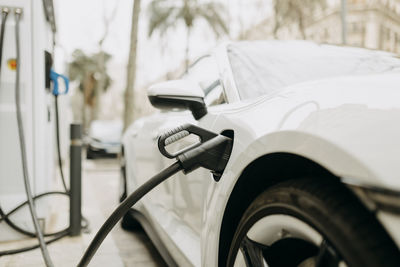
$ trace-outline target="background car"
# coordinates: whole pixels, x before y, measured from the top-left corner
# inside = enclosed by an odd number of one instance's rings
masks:
[[[123,138],[124,156],[121,189],[122,199],[173,161],[160,155],[157,146],[157,138],[161,133],[185,123],[191,123],[233,139],[233,148],[226,170],[217,182],[207,170],[199,169],[187,175],[179,173],[150,192],[123,220],[123,227],[128,228],[142,224],[168,263],[188,266],[398,266],[400,262],[399,250],[400,240],[400,163],[398,155],[400,148],[400,89],[400,60],[391,54],[363,49],[322,45],[300,41],[262,41],[231,43],[219,47],[211,54],[198,60],[181,80],[156,84],[149,89],[148,96],[153,105],[164,110],[137,121],[129,127]],[[168,149],[177,150],[193,141],[184,139]]]
[[[87,159],[92,159],[100,157],[117,157],[118,153],[120,153],[121,148],[121,144],[122,128],[123,126],[121,121],[96,120],[91,123],[88,136],[85,139],[87,144],[86,155]]]

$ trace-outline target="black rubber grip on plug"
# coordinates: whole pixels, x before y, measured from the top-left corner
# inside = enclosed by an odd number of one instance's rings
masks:
[[[203,143],[199,146],[178,156],[177,158],[183,168],[185,174],[190,172],[199,167],[202,167],[212,171],[213,173],[217,173],[222,174],[229,160],[232,149],[233,143],[232,139],[228,137],[221,135],[217,135],[217,136],[208,141]]]
[[[168,158],[174,158],[188,151],[217,136],[217,134],[206,130],[197,126],[190,124],[185,124],[175,128],[168,131],[160,136],[158,140],[158,147],[161,154]],[[170,153],[166,151],[166,146],[174,143],[191,134],[193,134],[199,137],[200,142],[196,143],[185,148],[179,151],[174,153]]]

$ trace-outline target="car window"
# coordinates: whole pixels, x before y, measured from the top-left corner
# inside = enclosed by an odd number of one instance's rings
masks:
[[[182,76],[183,79],[187,79],[192,81],[198,83],[204,92],[205,96],[205,102],[207,106],[211,106],[226,103],[226,100],[220,80],[218,68],[214,57],[210,55],[207,55],[200,58],[191,65],[187,73]]]
[[[353,75],[385,72],[400,68],[400,60],[393,55],[389,53],[358,48],[343,47],[328,45],[319,45],[314,43],[302,41],[261,41],[257,42],[241,42],[232,44],[228,46],[228,55],[237,89],[241,99],[247,99],[257,97],[262,95],[274,93],[287,86],[302,82],[346,75]]]
[[[226,103],[226,99],[224,91],[220,80],[218,79],[213,82],[205,91],[205,99],[204,99],[207,106],[211,106],[218,105]]]

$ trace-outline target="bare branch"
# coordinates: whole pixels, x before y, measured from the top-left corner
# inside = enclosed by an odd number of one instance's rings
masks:
[[[107,37],[108,35],[111,22],[114,20],[117,12],[120,1],[121,0],[117,0],[114,5],[112,10],[110,16],[107,17],[105,5],[105,1],[103,0],[103,16],[104,32],[102,37],[99,41],[99,45],[101,49],[103,43]]]

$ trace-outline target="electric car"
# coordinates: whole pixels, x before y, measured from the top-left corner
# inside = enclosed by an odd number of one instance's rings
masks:
[[[153,106],[161,109],[158,113],[139,119],[130,126],[123,136],[123,155],[121,159],[121,199],[128,195],[155,174],[174,161],[160,155],[157,145],[157,138],[167,130],[188,123],[232,138],[233,146],[228,163],[222,175],[218,176],[200,168],[189,174],[179,173],[154,189],[123,218],[123,228],[134,228],[141,224],[169,265],[190,266],[400,266],[400,59],[389,53],[358,48],[344,47],[301,41],[257,41],[224,44],[197,61],[181,79],[155,84],[148,89],[148,97]],[[167,150],[176,151],[196,142],[196,138],[189,136],[169,146]]]
[[[90,124],[89,134],[86,138],[87,147],[86,151],[86,155],[87,159],[92,159],[104,157],[117,157],[118,153],[120,153],[121,147],[122,121],[117,120],[115,121],[99,120],[95,120]]]

